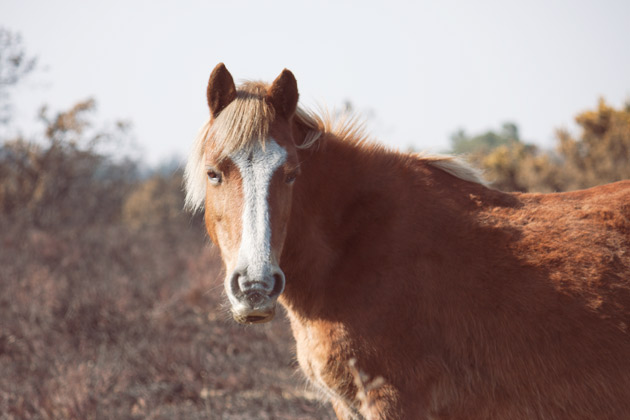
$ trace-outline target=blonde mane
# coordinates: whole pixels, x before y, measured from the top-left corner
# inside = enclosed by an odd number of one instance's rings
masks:
[[[263,144],[268,137],[269,128],[274,116],[274,110],[264,99],[269,86],[261,82],[246,82],[238,88],[236,99],[225,108],[214,121],[209,118],[201,128],[195,140],[185,168],[184,176],[186,193],[185,208],[190,211],[196,212],[203,209],[206,187],[205,151],[210,144],[219,160],[226,158],[234,151],[252,147],[257,141]],[[357,143],[367,143],[370,137],[366,134],[365,126],[359,116],[346,114],[335,115],[325,110],[318,114],[298,106],[294,120],[309,130],[302,144],[296,147],[303,149],[312,147],[325,134],[331,134],[342,140]],[[453,156],[435,156],[416,154],[416,156],[431,165],[463,180],[486,185],[480,172]]]
[[[431,165],[460,179],[470,182],[480,184],[485,186],[489,186],[489,182],[483,178],[482,171],[469,165],[457,156],[449,155],[426,155],[423,153],[416,153],[415,156]]]

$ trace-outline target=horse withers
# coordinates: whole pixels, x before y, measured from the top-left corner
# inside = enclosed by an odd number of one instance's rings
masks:
[[[474,170],[451,157],[399,153],[369,141],[354,120],[336,121],[298,108],[298,88],[293,74],[285,69],[271,85],[249,81],[238,88],[223,63],[212,71],[206,94],[211,114],[197,139],[186,168],[187,206],[195,211],[204,208],[207,231],[221,253],[226,270],[225,287],[234,319],[242,323],[267,322],[273,318],[277,301],[286,308],[296,341],[299,365],[311,382],[329,398],[340,419],[630,419],[630,182],[626,181],[575,192],[548,195],[505,193],[488,188]],[[366,388],[356,379],[358,372],[381,381]]]

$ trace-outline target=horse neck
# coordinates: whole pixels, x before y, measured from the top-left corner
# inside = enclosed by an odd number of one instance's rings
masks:
[[[307,316],[315,316],[318,310],[331,312],[331,298],[342,306],[351,302],[342,302],[338,299],[360,299],[359,294],[373,292],[358,285],[369,273],[369,263],[377,273],[384,259],[400,259],[402,265],[411,263],[401,258],[417,258],[417,253],[426,251],[445,254],[474,246],[465,242],[470,238],[465,233],[472,225],[468,218],[479,206],[492,205],[507,199],[504,194],[490,190],[478,184],[461,180],[416,157],[387,151],[375,146],[341,140],[331,135],[327,135],[311,148],[300,151],[302,173],[295,185],[291,216],[281,263],[288,280],[282,301],[290,310],[301,311]]]
[[[349,282],[357,281],[348,270],[353,270],[347,255],[369,246],[370,241],[378,241],[387,228],[397,229],[391,224],[404,213],[412,213],[406,208],[410,203],[401,195],[408,195],[415,169],[409,168],[409,163],[418,161],[407,156],[385,151],[378,146],[373,146],[341,140],[331,135],[319,139],[320,143],[300,152],[302,173],[295,185],[291,216],[283,253],[281,265],[287,277],[287,283],[282,302],[291,310],[304,313],[306,317],[316,317],[319,309],[331,312],[331,299],[342,299],[351,296],[356,297],[356,293],[345,293],[356,287]],[[338,302],[342,307],[345,302]]]

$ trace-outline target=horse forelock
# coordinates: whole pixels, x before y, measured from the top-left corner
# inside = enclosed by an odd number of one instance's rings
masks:
[[[220,161],[239,150],[252,148],[256,142],[263,142],[268,138],[269,128],[274,117],[274,110],[265,100],[268,85],[258,82],[246,82],[237,89],[237,98],[225,108],[211,124],[206,141],[206,150],[212,150],[213,159]]]

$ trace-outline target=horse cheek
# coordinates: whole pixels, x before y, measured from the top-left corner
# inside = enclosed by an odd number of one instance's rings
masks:
[[[285,185],[281,177],[274,177],[270,193],[270,217],[272,233],[271,242],[273,253],[278,263],[284,247],[291,209],[292,195],[292,187]]]
[[[217,246],[221,252],[222,256],[229,254],[228,250],[230,249],[230,230],[226,225],[226,210],[225,201],[220,194],[214,191],[208,191],[205,208],[205,223],[207,232],[215,246]]]
[[[221,220],[220,216],[217,216],[216,212],[210,201],[211,200],[206,200],[204,220],[207,232],[211,239],[214,245],[220,247],[220,243],[217,232],[219,224]]]

